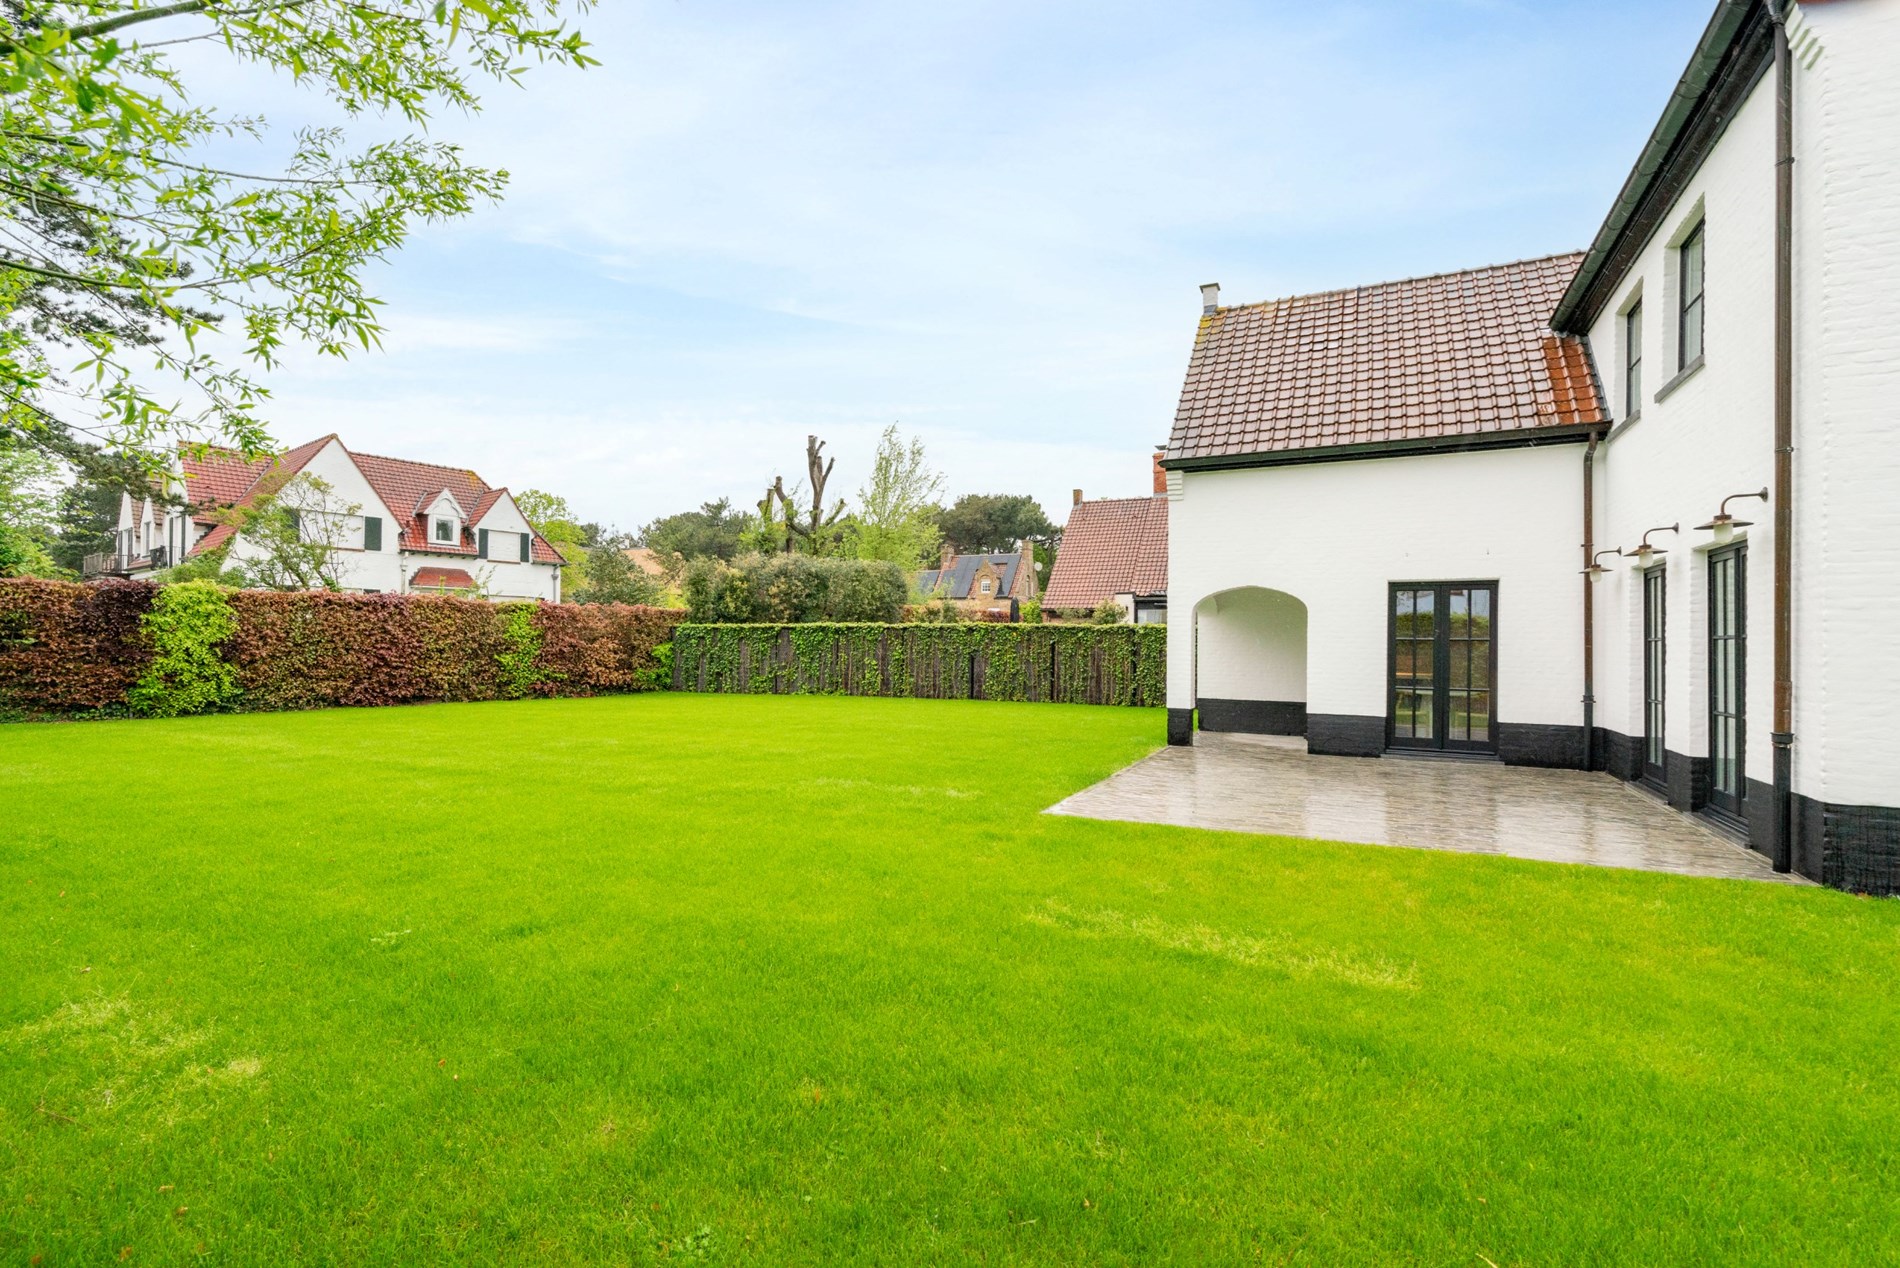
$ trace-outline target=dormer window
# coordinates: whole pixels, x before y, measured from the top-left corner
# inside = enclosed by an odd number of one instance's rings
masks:
[[[988,595],[992,593],[993,589],[993,583],[990,578],[984,577],[980,583],[980,592],[984,595]]]
[[[454,519],[437,515],[433,520],[432,540],[441,543],[454,544],[457,538]]]

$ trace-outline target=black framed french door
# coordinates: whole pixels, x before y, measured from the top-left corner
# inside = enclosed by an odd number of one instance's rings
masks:
[[[1665,568],[1659,565],[1642,572],[1643,600],[1643,746],[1641,775],[1646,781],[1660,786],[1666,783],[1665,761],[1667,592]]]
[[[1746,790],[1744,762],[1746,734],[1746,548],[1739,544],[1711,552],[1707,559],[1709,590],[1709,628],[1708,632],[1710,808],[1741,819]]]
[[[1387,743],[1390,748],[1490,752],[1496,751],[1495,696],[1497,586],[1489,582],[1453,582],[1449,583],[1395,583],[1390,586]]]

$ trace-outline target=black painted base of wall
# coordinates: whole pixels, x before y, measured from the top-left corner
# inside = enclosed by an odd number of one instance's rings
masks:
[[[1820,808],[1823,827],[1822,880],[1833,887],[1881,896],[1900,895],[1900,807],[1827,805]]]
[[[1304,702],[1212,699],[1202,698],[1199,702],[1199,726],[1202,731],[1291,736],[1305,735],[1307,728],[1307,712]]]
[[[1382,756],[1386,740],[1386,718],[1373,716],[1314,714],[1308,713],[1306,732],[1309,752],[1315,754],[1366,757]]]
[[[1831,805],[1797,793],[1792,796],[1791,862],[1795,872],[1835,888],[1878,896],[1900,896],[1900,807]],[[1686,812],[1700,812],[1707,806],[1710,778],[1707,758],[1665,752],[1669,803]],[[1772,857],[1774,794],[1770,783],[1750,778],[1747,782],[1744,810],[1748,848]],[[1641,777],[1640,742],[1616,732],[1597,728],[1594,760],[1597,768],[1632,783]]]
[[[1167,713],[1167,743],[1171,746],[1187,746],[1193,743],[1194,717],[1194,710],[1187,709],[1168,708]]]
[[[1499,722],[1497,726],[1498,756],[1504,764],[1565,769],[1582,769],[1584,765],[1584,732],[1581,726],[1509,723]]]

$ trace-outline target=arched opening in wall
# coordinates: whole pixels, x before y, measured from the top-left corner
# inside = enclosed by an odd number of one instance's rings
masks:
[[[1278,735],[1305,735],[1307,722],[1306,689],[1308,615],[1306,605],[1291,594],[1262,587],[1240,587],[1209,596],[1194,607],[1196,700],[1201,730]]]

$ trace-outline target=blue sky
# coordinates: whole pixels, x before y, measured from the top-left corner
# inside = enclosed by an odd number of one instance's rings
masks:
[[[799,474],[805,433],[817,432],[840,459],[835,489],[855,491],[883,426],[921,434],[953,492],[1033,492],[1059,521],[1075,485],[1098,497],[1145,492],[1149,450],[1165,438],[1207,280],[1231,303],[1539,255],[1586,245],[1680,73],[1713,0],[1393,0],[1314,4],[993,2],[764,4],[740,0],[628,0],[582,17],[601,67],[531,73],[525,90],[492,88],[483,114],[436,129],[514,176],[507,202],[453,226],[424,229],[377,277],[390,331],[384,351],[339,364],[298,357],[274,380],[273,429],[288,444],[334,429],[355,449],[475,467],[490,482],[562,492],[585,517],[629,527],[722,494],[749,504],[775,473]],[[246,107],[261,90],[275,126],[299,122],[297,98],[255,82],[220,104]]]

